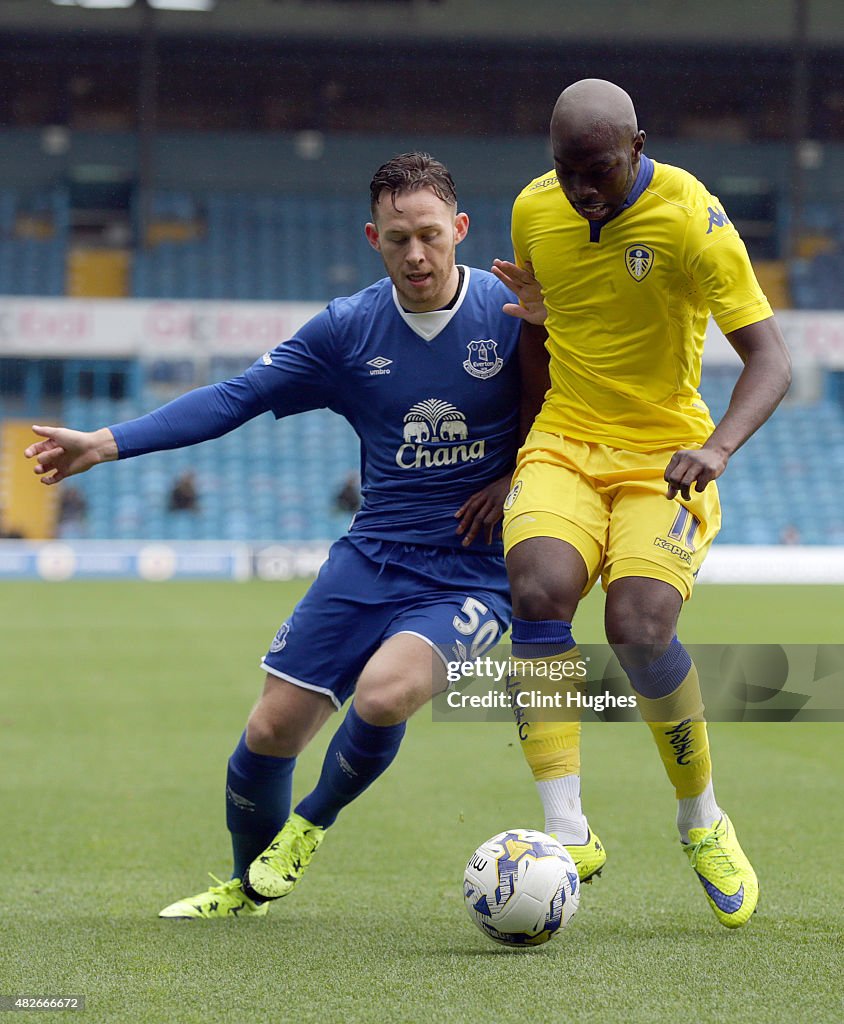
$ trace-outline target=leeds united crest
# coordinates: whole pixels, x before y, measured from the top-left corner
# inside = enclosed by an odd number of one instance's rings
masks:
[[[628,246],[625,252],[625,263],[628,271],[636,281],[642,281],[648,274],[654,262],[654,251],[650,248],[640,244]]]

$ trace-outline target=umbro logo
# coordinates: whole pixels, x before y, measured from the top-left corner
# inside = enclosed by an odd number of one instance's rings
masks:
[[[391,374],[389,368],[393,361],[382,356],[378,356],[368,361],[365,364],[370,367],[370,375],[380,375]]]
[[[343,755],[340,751],[336,751],[336,760],[342,771],[351,778],[357,777],[358,773]]]
[[[232,790],[231,786],[226,785],[226,795],[228,800],[241,810],[254,812],[256,807],[255,803],[244,797]]]

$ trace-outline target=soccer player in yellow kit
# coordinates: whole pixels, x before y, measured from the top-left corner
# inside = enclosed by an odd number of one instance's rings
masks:
[[[605,632],[632,684],[678,800],[677,822],[683,846],[719,921],[730,928],[745,924],[756,907],[759,883],[728,818],[715,800],[706,725],[696,669],[676,634],[679,613],[721,522],[716,483],[732,455],[771,414],[789,387],[790,360],[772,311],[755,278],[744,245],[718,200],[688,172],[648,159],[630,96],[612,83],[586,79],[567,88],[558,99],[550,126],[555,169],[534,180],[518,195],[513,212],[514,263],[497,260],[494,270],[505,282],[517,283],[523,268],[533,270],[543,289],[547,320],[524,368],[525,383],[548,393],[520,454],[505,514],[504,536],[514,613],[512,636],[515,657],[530,660],[578,658],[570,626],[579,601],[599,577],[606,591]],[[580,804],[580,722],[524,722],[520,734],[545,807],[546,827],[570,849],[584,881],[600,871],[607,855],[585,819]],[[724,417],[716,427],[698,392],[705,328],[710,311],[745,364]]]

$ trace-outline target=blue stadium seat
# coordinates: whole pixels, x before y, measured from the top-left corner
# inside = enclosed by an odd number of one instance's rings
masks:
[[[162,243],[139,254],[132,271],[132,292],[136,297],[312,301],[326,301],[336,296],[350,294],[383,276],[383,264],[365,240],[363,226],[369,218],[368,202],[359,196],[270,195],[208,192],[191,195],[176,191],[158,191],[152,197],[154,216],[173,219],[205,218],[205,236],[196,241]],[[476,217],[469,235],[459,252],[462,261],[486,267],[495,256],[510,256],[511,248],[509,236],[510,200],[482,197],[465,204]]]
[[[84,535],[109,539],[213,539],[282,541],[328,540],[345,531],[351,516],[336,511],[333,500],[346,475],[358,469],[358,440],[344,420],[324,409],[277,422],[265,415],[224,437],[183,452],[158,453],[79,476],[77,485],[89,503]],[[844,467],[844,412],[837,403],[828,400],[811,405],[785,405],[769,424],[736,455],[719,484],[725,517],[720,543],[775,544],[795,528],[804,544],[844,543],[839,481]],[[85,429],[131,417],[158,402],[152,391],[138,403],[68,399],[63,410],[64,419]],[[167,498],[174,479],[187,467],[196,472],[200,499],[198,513],[168,514]],[[736,372],[717,370],[704,373],[703,392],[712,410],[725,408]],[[256,465],[255,450],[264,452],[269,464]],[[829,464],[832,453],[837,471]]]
[[[58,188],[47,192],[27,195],[11,190],[0,190],[0,294],[15,295],[58,296],[65,293],[65,270],[69,225],[69,202],[66,190]],[[45,218],[51,223],[52,233],[48,238],[27,237],[15,232],[21,217]]]

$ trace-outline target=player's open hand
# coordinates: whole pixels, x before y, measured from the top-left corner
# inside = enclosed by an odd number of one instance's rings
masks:
[[[677,451],[672,457],[663,476],[668,485],[666,498],[673,499],[679,493],[685,501],[691,500],[691,489],[693,484],[696,492],[702,492],[706,486],[720,476],[726,468],[728,457],[724,454],[713,449],[703,448]]]
[[[516,318],[525,320],[537,326],[544,324],[547,314],[542,295],[541,286],[534,275],[532,264],[528,263],[523,267],[508,261],[495,259],[491,268],[492,273],[518,296],[519,304],[507,303],[502,307],[504,312]]]
[[[503,505],[510,487],[511,473],[488,485],[468,498],[455,514],[460,521],[455,533],[463,536],[462,547],[469,547],[482,530],[487,544],[492,544],[496,526],[503,519]]]
[[[86,471],[100,462],[116,460],[118,454],[117,447],[110,430],[105,428],[92,432],[84,432],[62,427],[33,425],[32,432],[46,439],[32,444],[24,450],[25,458],[36,458],[34,473],[41,477],[41,482],[47,485],[53,485],[69,477]]]

